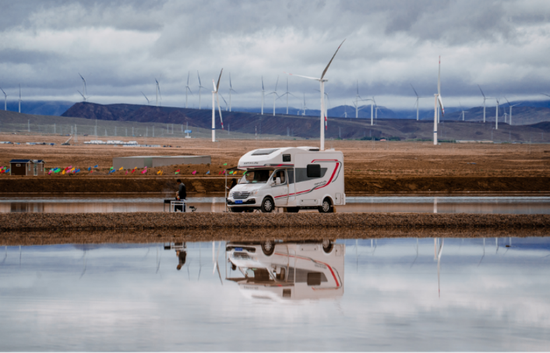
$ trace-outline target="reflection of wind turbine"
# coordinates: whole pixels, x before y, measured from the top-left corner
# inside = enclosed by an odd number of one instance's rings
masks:
[[[198,69],[197,72],[199,84],[199,89],[198,87],[199,95],[199,111],[201,108],[201,89],[206,88],[204,87],[203,87],[200,79],[200,75]]]
[[[223,72],[223,68],[222,67],[217,83],[217,85],[213,79],[212,103],[212,142],[215,142],[215,109],[216,103],[217,103],[222,129],[223,131],[223,120],[220,106],[218,93],[221,77]]]
[[[438,108],[438,103],[441,110],[441,114],[444,115],[444,108],[441,96],[440,87],[440,68],[441,60],[439,56],[438,84],[438,93],[433,96],[435,96],[434,115],[434,145],[438,145],[437,134],[437,128],[439,120],[439,114],[440,112]]]
[[[410,267],[412,268],[412,267],[415,263],[418,257],[419,253],[418,247],[419,243],[419,241],[417,237],[416,239],[416,256],[412,263],[411,263]]]
[[[4,95],[5,97],[5,111],[7,111],[7,95],[4,90],[0,88],[0,89]]]
[[[83,76],[79,73],[79,75],[83,82],[83,90],[81,94],[83,97],[85,102],[86,102],[87,90],[87,85],[86,81]]]
[[[219,242],[217,252],[215,252],[215,243],[213,240],[212,245],[212,253],[214,266],[213,270],[213,274],[215,274],[217,270],[221,284],[223,285],[223,283],[220,270],[218,261],[219,253],[221,246],[221,242]]]
[[[438,239],[440,243],[438,252],[437,257],[437,261],[438,261],[437,265],[438,279],[438,296],[440,296],[440,265],[443,247],[444,243],[444,239],[440,238]]]
[[[324,107],[325,103],[324,90],[324,84],[329,80],[323,79],[329,67],[344,41],[344,40],[337,49],[333,56],[322,73],[320,78],[308,77],[309,76],[294,75],[296,76],[312,80],[317,80],[320,84],[320,99],[321,103],[320,116],[320,151],[324,151],[324,142],[326,122],[326,116],[324,116],[325,109]]]
[[[202,269],[202,260],[201,247],[202,247],[200,242],[199,245],[199,271],[197,280],[200,280],[200,277]]]
[[[84,248],[84,253],[83,257],[84,261],[83,271],[80,276],[79,279],[81,279],[85,273],[86,272],[87,262],[86,255],[86,251]]]
[[[485,238],[483,238],[483,254],[478,264],[478,268],[484,258],[485,254]]]
[[[229,95],[229,112],[233,111],[232,110],[232,92],[238,93],[232,88],[232,84],[230,72],[229,74],[229,82],[230,86]]]
[[[149,101],[148,97],[142,92],[141,92],[143,96],[144,96],[147,101],[148,106],[150,102]]]
[[[186,89],[186,99],[185,108],[188,108],[188,93],[191,92],[192,94],[192,89],[191,91],[189,84],[189,79],[190,73],[188,70],[188,75]]]

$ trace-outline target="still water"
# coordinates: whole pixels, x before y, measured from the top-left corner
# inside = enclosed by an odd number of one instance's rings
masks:
[[[208,243],[69,245],[0,248],[0,351],[29,351],[44,350],[77,351],[125,350],[138,351],[382,351],[547,351],[550,346],[550,238],[422,239],[415,238],[337,241],[335,245],[316,243],[239,244],[222,242]]]
[[[521,197],[511,196],[489,197],[377,197],[364,197],[357,196],[346,198],[347,205],[337,207],[337,212],[405,212],[438,213],[532,214],[550,214],[550,197]],[[158,212],[169,211],[169,205],[165,205],[162,198],[157,197],[143,198],[103,198],[83,197],[31,198],[27,197],[15,198],[0,197],[0,213],[21,212],[60,213],[130,212]],[[188,204],[194,206],[197,212],[225,212],[224,197],[196,197],[188,199]]]

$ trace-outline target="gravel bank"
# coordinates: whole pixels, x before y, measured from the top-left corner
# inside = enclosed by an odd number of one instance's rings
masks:
[[[109,213],[57,214],[29,213],[14,213],[0,214],[0,232],[19,231],[55,231],[132,230],[235,230],[242,231],[247,230],[284,229],[295,230],[299,229],[311,231],[320,230],[360,230],[364,231],[385,229],[412,230],[458,230],[462,231],[487,229],[496,230],[550,230],[550,215],[507,215],[485,214],[459,214],[367,213],[317,214],[313,213],[285,214],[257,214],[205,213]]]

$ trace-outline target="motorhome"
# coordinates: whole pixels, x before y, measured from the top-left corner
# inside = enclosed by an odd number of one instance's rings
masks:
[[[342,297],[344,292],[344,271],[345,245],[327,241],[299,243],[295,242],[231,243],[226,243],[226,280],[232,281],[238,284],[240,292],[247,298],[268,299],[278,301],[301,300],[334,299]]]
[[[323,213],[334,212],[334,206],[345,205],[344,180],[344,160],[342,152],[333,150],[321,151],[317,148],[311,147],[288,147],[284,148],[258,149],[249,152],[240,158],[237,168],[246,171],[238,184],[231,189],[227,199],[227,205],[232,212],[241,212],[259,209],[263,212],[271,212],[277,208],[281,208],[288,212],[297,212],[301,209],[317,209]]]

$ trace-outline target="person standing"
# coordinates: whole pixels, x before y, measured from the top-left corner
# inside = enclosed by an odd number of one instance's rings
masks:
[[[179,201],[184,201],[183,205],[176,205],[175,210],[175,211],[179,210],[181,212],[185,212],[185,207],[186,207],[185,203],[186,197],[186,186],[181,181],[181,179],[177,179],[178,189],[178,191],[176,195],[176,199]]]

